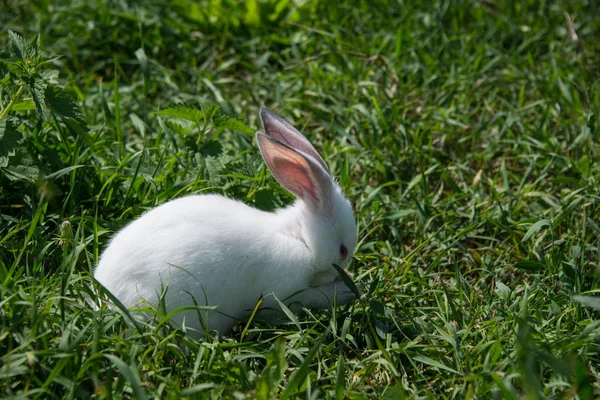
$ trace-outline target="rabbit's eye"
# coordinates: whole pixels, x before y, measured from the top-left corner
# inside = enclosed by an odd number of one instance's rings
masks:
[[[340,247],[339,251],[340,251],[341,258],[344,259],[347,257],[348,253],[348,251],[345,245],[341,244]]]

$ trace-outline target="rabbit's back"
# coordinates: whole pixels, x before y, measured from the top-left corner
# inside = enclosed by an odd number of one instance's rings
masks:
[[[169,302],[174,307],[191,304],[191,294],[199,304],[219,304],[224,292],[234,297],[236,289],[244,293],[242,285],[251,285],[257,259],[269,259],[273,255],[263,251],[261,247],[271,249],[263,243],[270,232],[264,228],[275,215],[254,209],[236,201],[215,195],[187,196],[164,204],[150,211],[127,226],[116,235],[102,255],[95,273],[95,278],[108,289],[126,306],[132,306],[144,300],[154,303],[163,288],[168,287]]]

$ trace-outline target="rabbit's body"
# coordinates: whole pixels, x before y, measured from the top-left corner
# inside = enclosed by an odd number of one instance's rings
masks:
[[[261,295],[265,295],[263,306],[278,308],[272,294],[289,303],[297,301],[310,308],[327,308],[336,296],[339,304],[348,303],[354,296],[340,280],[336,280],[337,273],[331,264],[345,265],[353,248],[356,243],[355,223],[349,203],[343,196],[339,188],[311,157],[290,148],[273,139],[256,136],[271,169],[277,171],[285,170],[284,186],[305,199],[299,199],[292,205],[274,212],[264,212],[219,195],[196,195],[173,200],[150,211],[127,226],[114,237],[100,259],[94,276],[127,307],[139,305],[145,301],[155,305],[165,289],[164,301],[169,312],[187,306],[217,306],[216,311],[200,311],[201,315],[209,329],[223,333],[253,308]],[[180,325],[185,317],[185,325],[203,334],[197,310],[186,310],[172,318]],[[298,175],[298,167],[314,168],[305,182]],[[296,179],[307,188],[294,187]],[[282,166],[290,156],[292,164]],[[340,253],[343,246],[347,254]]]
[[[255,305],[260,295],[273,293],[281,300],[309,287],[317,271],[311,267],[312,255],[300,237],[301,204],[279,210],[275,213],[264,212],[219,195],[186,196],[164,204],[150,211],[118,233],[101,257],[96,278],[124,304],[130,306],[146,301],[155,305],[162,287],[156,285],[157,277],[167,291],[165,300],[171,311],[192,304],[192,295],[199,305],[218,306],[218,313],[210,313],[208,324],[213,329],[224,332]],[[187,311],[174,318],[179,323],[186,314],[186,326],[201,330],[196,312]],[[263,305],[275,307],[274,300],[267,295]],[[336,272],[332,269],[329,280],[334,281]],[[104,267],[119,264],[119,270]],[[321,280],[328,278],[319,274]],[[225,279],[214,279],[217,275]]]

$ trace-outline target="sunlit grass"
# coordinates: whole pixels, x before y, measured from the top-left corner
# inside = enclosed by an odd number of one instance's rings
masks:
[[[30,40],[38,34],[47,55],[62,55],[44,70],[43,81],[64,88],[68,100],[41,115],[16,74],[2,80],[1,109],[18,97],[2,119],[13,125],[0,125],[0,384],[4,396],[42,398],[132,397],[143,398],[465,398],[596,398],[600,396],[599,375],[600,160],[598,143],[600,24],[596,2],[355,2],[348,4],[325,2],[248,1],[230,9],[208,0],[199,8],[182,3],[108,4],[83,0],[62,5],[38,5],[9,2],[0,14],[2,43],[8,43],[8,28]],[[256,318],[244,335],[242,323],[224,338],[208,337],[199,343],[171,325],[159,306],[148,323],[137,321],[124,309],[107,306],[110,297],[92,279],[93,267],[113,233],[151,207],[190,193],[218,192],[268,210],[292,201],[266,169],[249,132],[259,127],[257,111],[265,105],[298,126],[317,146],[355,207],[360,229],[360,246],[350,268],[365,293],[356,304],[324,312],[306,311],[294,318],[275,322]],[[181,103],[203,116],[212,105],[231,118],[226,121],[173,115]],[[72,106],[82,114],[68,116]]]

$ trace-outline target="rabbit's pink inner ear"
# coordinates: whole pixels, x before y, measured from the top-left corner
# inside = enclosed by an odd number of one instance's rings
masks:
[[[266,109],[261,109],[260,116],[267,135],[289,146],[294,149],[301,151],[313,157],[323,168],[327,172],[329,172],[327,165],[309,141],[296,129],[285,120]]]
[[[318,207],[321,201],[319,190],[311,171],[311,167],[308,160],[303,156],[297,152],[276,141],[261,134],[257,135],[260,148],[266,163],[276,179],[280,184],[292,193],[304,201]]]
[[[320,201],[317,188],[311,178],[308,166],[304,160],[293,160],[275,157],[273,161],[274,165],[272,170],[278,181],[291,192],[306,202],[310,201],[315,204],[319,204]]]

